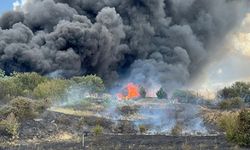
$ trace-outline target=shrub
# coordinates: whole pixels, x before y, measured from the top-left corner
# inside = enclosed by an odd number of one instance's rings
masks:
[[[226,132],[226,136],[228,140],[232,141],[240,145],[240,146],[244,146],[249,147],[250,145],[250,110],[242,109],[239,114],[237,113],[231,113],[222,115],[219,119],[218,123],[221,128]]]
[[[39,114],[44,112],[45,110],[51,106],[51,100],[47,99],[42,99],[44,100],[38,100],[34,101],[34,110],[39,113]]]
[[[244,104],[243,100],[239,97],[235,97],[237,98],[226,99],[222,101],[218,104],[220,109],[228,109],[239,108]]]
[[[18,97],[14,99],[10,102],[10,106],[15,109],[13,109],[13,112],[18,119],[20,120],[31,119],[35,117],[36,117],[37,113],[35,110],[35,106],[33,101],[30,99],[22,97]]]
[[[250,101],[250,97],[249,99],[250,93],[250,83],[240,82],[235,82],[232,86],[223,88],[222,90],[218,91],[217,96],[223,99],[228,99],[232,98],[239,97],[243,98],[246,102]]]
[[[145,125],[140,125],[139,128],[139,130],[141,134],[146,133],[147,129]]]
[[[14,81],[9,78],[5,79],[1,79],[0,82],[0,98],[1,102],[5,103],[9,101],[11,98],[12,97],[20,95],[20,93],[21,93],[19,88],[17,86]]]
[[[237,143],[242,146],[250,146],[250,110],[244,110],[246,109],[242,110],[239,114],[237,122],[237,131],[236,138],[235,138]]]
[[[16,108],[8,105],[5,105],[1,107],[0,110],[0,116],[1,118],[5,118],[11,113],[15,112],[16,110]]]
[[[223,114],[223,115],[219,117],[218,122],[217,122],[220,128],[226,132],[226,136],[228,140],[234,141],[236,134],[237,128],[237,124],[238,114],[236,113],[226,113],[228,114]]]
[[[52,100],[62,99],[67,89],[70,85],[70,82],[68,80],[54,79],[55,80],[50,80],[46,82],[39,84],[34,90],[33,94],[35,98],[40,99],[54,99]]]
[[[175,123],[177,124],[172,128],[171,133],[173,136],[177,136],[182,134],[182,127],[179,123]]]
[[[145,98],[146,96],[146,91],[144,87],[140,87],[140,92],[139,90],[141,98]]]
[[[12,113],[10,114],[9,114],[7,118],[5,120],[1,120],[0,123],[0,134],[3,136],[13,137],[17,137],[18,135],[18,130],[20,125],[19,124],[17,121],[17,120],[14,114]]]
[[[174,127],[172,128],[171,133],[173,136],[177,136],[182,134],[182,125],[181,127],[180,123],[176,123]]]
[[[25,96],[33,93],[31,92],[41,83],[45,82],[47,79],[47,78],[42,76],[38,74],[33,72],[34,73],[15,73],[12,75],[12,79],[15,84],[16,84],[18,88],[22,90],[21,92],[22,92],[20,96]]]
[[[89,75],[87,76],[79,77],[75,77],[70,80],[72,80],[76,83],[82,86],[87,88],[91,94],[98,93],[100,93],[104,91],[105,89],[104,83],[102,79],[99,77],[95,75]]]
[[[97,136],[102,134],[103,132],[103,127],[100,126],[100,125],[96,125],[98,126],[95,126],[92,130],[93,133]]]
[[[168,97],[166,91],[162,88],[160,88],[160,89],[156,94],[159,99],[164,99]]]

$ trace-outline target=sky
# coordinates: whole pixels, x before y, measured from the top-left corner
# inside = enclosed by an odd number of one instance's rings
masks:
[[[10,10],[12,10],[13,6],[13,3],[17,0],[0,0],[0,14],[2,14],[7,11]]]

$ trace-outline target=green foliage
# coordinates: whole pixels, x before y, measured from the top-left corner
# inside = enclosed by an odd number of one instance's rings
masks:
[[[145,88],[141,86],[140,88],[140,92],[139,90],[141,98],[145,98],[146,96],[146,92]]]
[[[22,97],[18,97],[14,99],[10,102],[9,106],[10,105],[13,109],[14,107],[13,112],[18,119],[20,120],[31,119],[35,117],[36,117],[37,114],[36,109],[34,102],[30,99]]]
[[[69,81],[67,80],[57,79],[53,79],[55,80],[49,80],[40,84],[34,89],[33,94],[35,98],[40,99],[51,99],[55,100],[62,99],[66,91],[69,87],[71,85]]]
[[[241,82],[237,82],[235,83],[230,87],[226,87],[221,90],[217,93],[218,97],[222,98],[223,99],[227,99],[231,98],[240,97],[244,99],[246,101],[250,101],[249,96],[250,98],[250,83]]]
[[[228,140],[232,141],[240,145],[240,146],[244,146],[249,147],[250,145],[250,110],[242,109],[239,114],[235,113],[225,114],[220,117],[218,121],[218,126],[226,132],[226,136]]]
[[[0,123],[0,133],[2,136],[17,137],[18,135],[19,126],[20,126],[14,114],[12,113],[8,115],[8,116],[5,120],[1,120]]]
[[[223,100],[219,103],[218,104],[218,105],[220,109],[224,109],[225,111],[225,109],[229,110],[230,109],[239,108],[244,105],[244,101],[239,97],[234,97],[236,98],[232,98]]]
[[[139,130],[141,134],[143,134],[147,132],[147,129],[145,125],[139,125]]]
[[[156,94],[159,99],[163,99],[168,98],[166,91],[162,88],[160,88],[160,89]]]
[[[235,139],[238,144],[242,146],[248,146],[249,148],[250,144],[250,110],[244,110],[246,109],[242,110],[239,114],[237,122],[237,132],[236,137]]]
[[[19,88],[17,86],[14,81],[8,78],[9,79],[6,79],[0,80],[0,98],[1,102],[8,102],[11,98],[12,97],[18,96],[21,93]]]
[[[48,80],[47,79],[47,78],[40,75],[36,73],[14,73],[12,76],[13,83],[14,82],[17,86],[17,87],[23,91],[20,92],[22,92],[20,96],[26,96],[27,94],[31,94],[34,89],[40,84]]]
[[[103,127],[100,126],[100,125],[96,125],[98,126],[95,126],[92,130],[93,133],[97,136],[102,134],[103,132]]]
[[[11,98],[19,96],[27,96],[31,97],[33,89],[41,83],[46,81],[48,79],[44,77],[43,77],[36,73],[15,73],[11,76],[0,79],[0,90],[1,88],[0,96],[0,100],[4,103],[8,102]]]
[[[221,116],[218,120],[218,124],[220,128],[226,132],[226,135],[227,139],[233,141],[235,139],[237,128],[237,119],[238,115],[234,113],[229,113],[231,114],[225,114]]]
[[[75,77],[71,79],[77,84],[81,86],[86,88],[91,94],[98,93],[100,93],[104,91],[105,89],[104,83],[102,79],[99,77],[95,75],[90,75],[86,76],[80,77]]]

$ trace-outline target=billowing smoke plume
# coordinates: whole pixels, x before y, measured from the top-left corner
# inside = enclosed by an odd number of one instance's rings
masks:
[[[8,12],[2,15],[0,19],[0,67],[8,73],[15,71],[34,71],[44,74],[59,71],[66,76],[92,74],[96,74],[104,78],[107,84],[112,84],[115,79],[129,78],[145,84],[158,83],[167,88],[184,84],[196,77],[208,60],[216,51],[214,47],[222,41],[225,36],[237,26],[244,16],[250,3],[246,1],[230,0],[72,0],[27,0],[26,3],[14,11]]]

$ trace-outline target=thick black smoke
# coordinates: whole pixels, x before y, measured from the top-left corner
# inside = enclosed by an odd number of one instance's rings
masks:
[[[96,74],[104,78],[107,84],[111,84],[117,79],[128,78],[135,81],[147,84],[154,83],[158,83],[167,88],[184,84],[196,77],[207,62],[217,51],[213,48],[222,41],[224,37],[238,25],[243,18],[249,6],[249,2],[245,1],[231,0],[53,0],[28,0],[28,2],[18,10],[5,13],[0,17],[0,67],[8,73],[15,71],[27,72],[34,71],[44,74],[60,71],[63,75],[67,76],[91,74]]]

